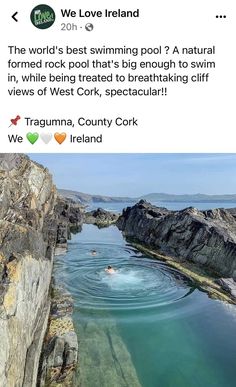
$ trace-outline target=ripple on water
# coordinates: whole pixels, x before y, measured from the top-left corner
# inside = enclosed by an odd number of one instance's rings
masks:
[[[89,252],[91,248],[90,244],[80,245],[79,256],[72,250],[67,255],[66,260],[70,259],[70,264],[66,266],[63,281],[68,280],[67,286],[74,296],[76,308],[84,312],[99,311],[108,311],[119,314],[119,317],[128,318],[135,313],[137,318],[144,318],[148,309],[148,319],[152,313],[155,318],[173,318],[175,314],[186,313],[194,313],[193,305],[188,296],[192,295],[195,289],[194,284],[187,278],[179,272],[158,261],[134,253],[134,251],[120,246],[106,244],[102,244],[95,247],[98,252],[96,256],[92,256]],[[116,270],[115,274],[108,274],[104,271],[108,264],[113,266]]]

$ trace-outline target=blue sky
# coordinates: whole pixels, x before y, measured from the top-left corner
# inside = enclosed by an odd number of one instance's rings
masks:
[[[31,158],[48,168],[54,177],[54,181],[58,188],[62,188],[80,191],[85,193],[121,196],[138,196],[149,193],[156,192],[161,192],[177,194],[182,194],[186,193],[225,194],[236,193],[236,154],[30,154]]]

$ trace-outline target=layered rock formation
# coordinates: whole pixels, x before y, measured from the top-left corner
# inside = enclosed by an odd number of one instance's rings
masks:
[[[197,263],[206,267],[221,276],[236,279],[236,212],[234,209],[230,210],[220,209],[205,211],[200,211],[195,208],[189,208],[179,211],[170,211],[164,208],[158,208],[142,200],[134,206],[126,208],[118,221],[118,226],[123,232],[125,236],[146,245],[174,258],[179,261],[189,261]]]
[[[36,382],[40,352],[48,317],[50,305],[48,295],[51,278],[53,251],[55,244],[55,220],[53,212],[56,199],[56,191],[49,173],[42,167],[32,162],[26,157],[18,155],[3,155],[0,160],[0,245],[1,304],[0,308],[0,335],[1,339],[0,356],[0,386],[34,386]]]
[[[36,385],[38,370],[39,359],[45,332],[47,328],[50,306],[50,300],[49,293],[54,254],[56,245],[61,243],[60,223],[63,224],[63,215],[58,211],[56,190],[49,172],[40,165],[31,161],[28,157],[22,155],[0,154],[0,343],[0,386],[6,387],[19,386],[32,387]],[[77,225],[81,221],[78,216]]]

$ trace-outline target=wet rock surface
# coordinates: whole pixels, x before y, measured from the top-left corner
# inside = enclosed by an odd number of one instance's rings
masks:
[[[196,263],[206,268],[211,270],[219,276],[236,279],[236,213],[235,209],[227,210],[223,209],[219,209],[204,211],[200,211],[195,208],[189,208],[179,211],[170,211],[164,208],[158,208],[145,201],[142,200],[134,206],[124,210],[117,223],[120,230],[122,230],[125,236],[159,251],[164,254],[174,257],[177,261],[181,262],[188,261]]]
[[[75,386],[75,371],[77,366],[78,354],[78,340],[75,332],[72,318],[73,306],[73,301],[70,295],[62,289],[54,284],[52,287],[52,299],[50,315],[48,327],[43,347],[40,363],[39,376],[37,386],[56,386],[60,385],[67,386]]]
[[[98,209],[88,212],[85,213],[85,216],[84,223],[91,224],[93,224],[101,228],[110,226],[111,224],[115,224],[119,217],[119,214],[104,210],[105,209],[99,208]]]
[[[93,320],[88,321],[81,329],[81,339],[80,344],[81,352],[83,355],[80,360],[81,367],[79,368],[78,387],[85,387],[89,386],[100,387],[130,387],[141,387],[138,377],[129,352],[125,344],[120,335],[115,323],[112,319],[108,319],[102,323],[102,324]]]

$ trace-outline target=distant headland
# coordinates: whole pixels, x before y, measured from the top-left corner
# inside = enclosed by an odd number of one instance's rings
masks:
[[[195,203],[204,203],[212,202],[219,203],[223,202],[234,203],[236,202],[236,194],[209,195],[200,193],[194,194],[184,194],[180,195],[163,193],[151,193],[140,196],[135,198],[131,197],[110,196],[91,194],[84,193],[71,190],[61,189],[57,189],[62,196],[70,198],[83,204],[90,203],[109,203],[136,202],[142,199],[152,202],[173,202],[186,203],[190,202]]]

